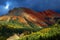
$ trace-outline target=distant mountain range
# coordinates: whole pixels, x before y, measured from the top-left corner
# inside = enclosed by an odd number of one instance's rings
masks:
[[[10,10],[8,14],[1,16],[0,17],[0,21],[4,21],[9,22],[11,20],[16,20],[21,23],[26,23],[24,24],[29,25],[28,22],[29,21],[39,26],[46,27],[48,27],[50,25],[56,24],[55,23],[59,18],[60,20],[60,14],[55,12],[51,10],[47,10],[42,12],[37,12],[31,9],[25,8],[15,8],[12,10]],[[28,21],[27,22],[27,20],[28,20]]]

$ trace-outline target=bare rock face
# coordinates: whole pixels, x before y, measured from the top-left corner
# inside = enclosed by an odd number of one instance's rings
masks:
[[[60,19],[60,14],[57,13],[51,10],[47,10],[42,12],[38,12],[31,10],[33,9],[25,8],[16,8],[12,10],[10,10],[8,14],[0,17],[0,20],[8,20],[6,21],[12,20],[16,20],[16,19],[20,22],[28,24],[26,20],[25,19],[25,18],[30,21],[33,22],[33,23],[43,27],[44,26],[46,26],[51,25],[55,23],[55,19],[53,19],[57,17],[58,18],[59,17]]]
[[[13,34],[15,35],[9,37],[7,40],[15,40],[19,39],[19,36],[17,34]]]

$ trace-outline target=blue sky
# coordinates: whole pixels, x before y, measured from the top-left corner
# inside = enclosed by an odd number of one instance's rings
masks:
[[[60,13],[60,0],[0,0],[0,15],[2,15],[8,13],[8,11],[16,7],[18,8],[19,7],[23,7],[30,8],[36,11],[40,11],[49,10],[47,9],[53,10]],[[8,5],[9,3],[9,7]]]

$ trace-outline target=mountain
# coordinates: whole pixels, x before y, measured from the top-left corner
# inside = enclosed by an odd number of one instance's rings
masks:
[[[6,21],[9,22],[10,20],[17,20],[18,22],[20,22],[20,23],[24,23],[24,24],[29,25],[28,23],[27,20],[35,24],[35,25],[42,26],[42,27],[48,27],[48,25],[52,25],[55,24],[56,20],[55,18],[59,18],[60,19],[60,14],[53,11],[52,10],[47,10],[42,12],[36,12],[36,11],[34,11],[32,9],[29,9],[29,8],[15,8],[13,10],[10,10],[9,13],[3,16],[0,16],[0,21]],[[26,19],[28,19],[26,20]]]
[[[60,30],[60,14],[53,11],[52,10],[46,10],[42,12],[37,12],[33,10],[28,8],[14,8],[13,10],[10,10],[8,14],[5,14],[6,15],[0,16],[0,40],[6,40],[7,39],[7,40],[14,40],[17,37],[17,39],[21,39],[21,40],[27,40],[27,39],[30,40],[30,39],[33,40],[36,39],[36,40],[39,40],[39,39],[45,39],[45,38],[48,40],[48,39],[54,38],[55,39],[55,37],[59,38],[60,36],[57,35],[60,35],[59,30]],[[35,38],[34,36],[36,36]],[[32,39],[32,37],[34,38]],[[15,34],[17,34],[15,35]],[[56,35],[56,34],[58,34]],[[58,36],[58,37],[57,36]],[[12,39],[11,39],[12,38]],[[22,38],[22,39],[21,38]]]

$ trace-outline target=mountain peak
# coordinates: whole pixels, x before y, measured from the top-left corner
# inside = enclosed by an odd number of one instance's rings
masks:
[[[7,21],[11,20],[15,20],[18,19],[18,21],[24,23],[28,24],[26,20],[25,19],[25,18],[31,22],[33,22],[33,23],[38,25],[41,26],[48,26],[48,23],[50,25],[55,23],[54,17],[55,18],[56,17],[60,17],[60,14],[57,13],[51,10],[47,10],[42,12],[38,12],[31,10],[33,9],[25,8],[15,8],[12,10],[10,10],[8,14],[4,16],[0,17],[0,20],[9,20]],[[7,18],[7,16],[8,16],[8,17]]]

